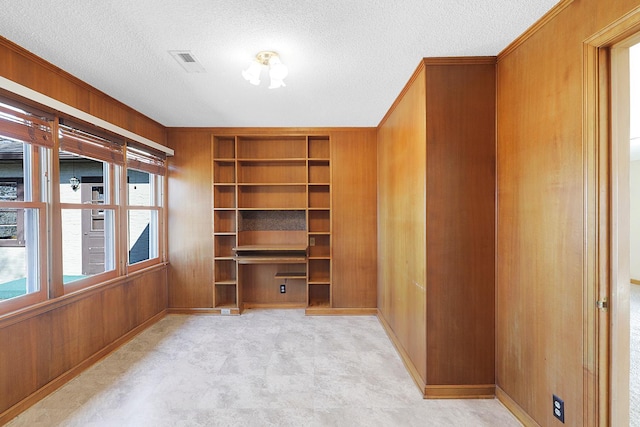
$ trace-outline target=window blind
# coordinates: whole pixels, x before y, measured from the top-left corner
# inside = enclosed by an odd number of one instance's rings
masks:
[[[166,167],[165,163],[166,155],[163,153],[153,153],[147,150],[144,150],[136,146],[127,145],[127,168],[138,170],[157,175],[165,176],[166,172]]]
[[[101,137],[69,126],[60,124],[60,149],[75,154],[118,165],[124,165],[124,146],[112,140]]]
[[[0,103],[0,137],[22,141],[36,146],[53,147],[53,138],[50,121],[44,118],[40,118],[20,109],[11,107],[10,105]]]

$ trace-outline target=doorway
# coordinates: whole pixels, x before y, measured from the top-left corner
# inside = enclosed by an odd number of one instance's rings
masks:
[[[640,42],[629,48],[629,77],[630,147],[630,203],[630,289],[629,293],[630,311],[630,364],[629,381],[630,427],[640,427]]]
[[[640,152],[635,142],[640,112],[637,106],[640,101],[640,96],[637,92],[638,78],[637,62],[640,45],[640,34],[636,34],[613,45],[610,50],[610,71],[611,93],[610,119],[611,175],[609,187],[611,216],[611,240],[610,244],[611,270],[610,294],[611,298],[611,314],[609,326],[611,335],[609,368],[611,375],[610,392],[612,419],[633,426],[640,427],[640,377],[640,340],[634,339],[640,331],[636,330],[640,302],[637,297],[640,280]]]
[[[630,118],[630,49],[640,42],[640,7],[584,41],[584,119],[585,221],[585,286],[584,290],[585,384],[585,401],[592,402],[585,411],[585,423],[591,425],[630,425],[630,262],[630,225],[631,221],[630,202]]]
[[[81,222],[82,232],[82,274],[86,276],[101,273],[105,271],[105,240],[104,236],[105,224],[105,215],[103,209],[98,208],[89,210],[85,208],[82,212]],[[104,185],[102,182],[102,177],[82,177],[81,182],[81,200],[83,204],[101,205],[104,204]]]

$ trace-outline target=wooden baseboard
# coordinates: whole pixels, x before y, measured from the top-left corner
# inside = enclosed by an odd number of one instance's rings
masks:
[[[223,310],[228,310],[228,314],[226,311],[224,315],[239,315],[241,311],[237,308],[227,308],[221,307],[223,308],[171,308],[167,309],[167,314],[172,314],[195,315],[221,315]]]
[[[138,334],[163,318],[168,312],[162,311],[120,337],[77,365],[43,386],[33,393],[0,414],[0,425],[6,424],[21,413],[61,387],[94,364],[110,354],[132,339]]]
[[[377,315],[378,312],[376,308],[341,308],[319,307],[310,307],[305,310],[305,314],[308,316],[350,316]]]
[[[495,396],[495,392],[496,388],[494,384],[487,384],[483,385],[428,385],[425,387],[424,398],[427,399],[493,399]]]
[[[243,310],[250,309],[302,309],[308,306],[304,303],[261,303],[243,302]]]
[[[377,317],[400,356],[406,368],[423,395],[424,397],[426,384],[420,375],[419,372],[402,346],[391,327],[378,309]]]
[[[540,425],[532,418],[525,411],[498,386],[496,386],[495,391],[496,398],[521,422],[524,426],[531,427],[540,427]]]

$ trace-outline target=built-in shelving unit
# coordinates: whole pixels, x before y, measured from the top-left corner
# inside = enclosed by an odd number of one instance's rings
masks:
[[[308,309],[331,307],[331,180],[330,157],[330,142],[328,138],[318,137],[308,137],[308,235],[309,253],[307,270],[309,291],[308,302]]]
[[[239,314],[238,303],[237,269],[233,249],[237,244],[236,166],[235,137],[215,137],[213,144],[213,179],[213,226],[214,234],[213,238],[214,244],[213,252],[214,256],[214,289],[213,302],[215,308],[230,310],[229,314]]]
[[[331,193],[330,138],[326,136],[213,136],[213,159],[214,307],[229,314],[238,314],[246,307],[304,307],[308,310],[331,307]]]

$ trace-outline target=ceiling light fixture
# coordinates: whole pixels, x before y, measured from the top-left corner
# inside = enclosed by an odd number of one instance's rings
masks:
[[[281,61],[278,53],[271,51],[263,51],[259,52],[246,70],[242,71],[242,76],[253,85],[260,85],[260,76],[263,66],[268,66],[269,70],[270,84],[269,88],[273,89],[286,86],[283,80],[288,74],[288,69]]]

